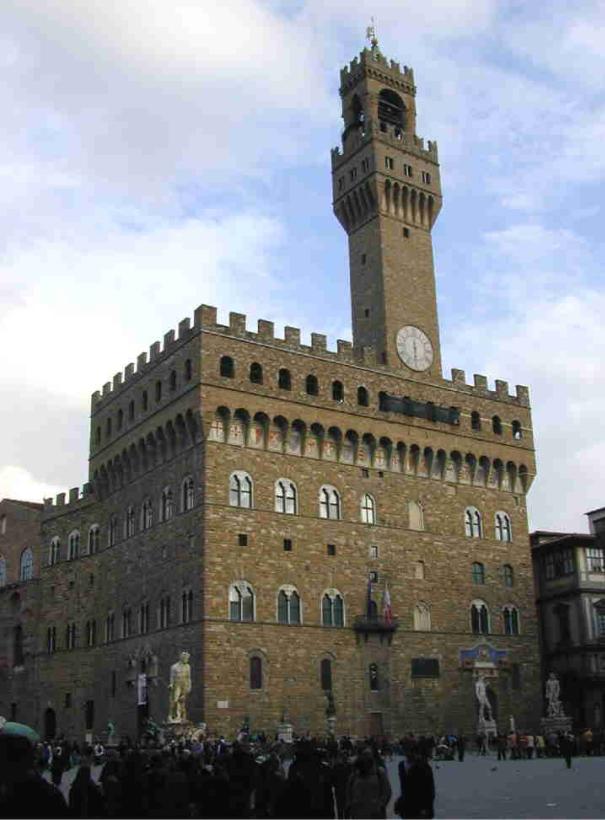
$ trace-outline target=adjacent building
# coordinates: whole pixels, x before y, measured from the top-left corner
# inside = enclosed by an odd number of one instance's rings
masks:
[[[277,335],[272,322],[263,320],[251,331],[245,316],[231,312],[227,325],[218,321],[216,309],[204,305],[92,396],[88,484],[44,503],[42,526],[36,712],[27,718],[49,735],[57,727],[69,735],[102,734],[110,720],[120,732],[135,736],[150,715],[158,723],[167,717],[169,668],[183,649],[191,653],[193,688],[188,705],[189,717],[215,732],[232,733],[245,724],[271,733],[285,716],[297,731],[325,732],[327,714],[335,711],[336,731],[359,735],[476,728],[475,679],[483,674],[498,723],[506,727],[512,713],[520,726],[534,726],[540,713],[538,638],[525,500],[536,470],[528,389],[497,380],[493,390],[481,374],[469,385],[462,370],[442,375],[431,232],[442,202],[437,146],[416,133],[416,87],[412,70],[386,59],[375,42],[341,72],[342,146],[332,151],[333,210],[349,238],[353,338],[328,351],[325,335],[313,332],[308,345],[294,326]]]

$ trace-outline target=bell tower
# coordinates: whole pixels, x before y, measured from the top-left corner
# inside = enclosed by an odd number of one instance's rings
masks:
[[[425,142],[416,135],[416,91],[412,69],[386,60],[371,29],[371,45],[341,71],[340,92],[344,125],[341,148],[332,150],[333,210],[348,235],[352,310],[353,341],[355,346],[373,346],[378,360],[411,376],[432,379],[442,377],[431,230],[441,207],[441,189],[436,142]]]

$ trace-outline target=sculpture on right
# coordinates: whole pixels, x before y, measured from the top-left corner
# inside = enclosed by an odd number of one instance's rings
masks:
[[[547,717],[565,717],[562,704],[560,700],[560,684],[555,672],[550,672],[548,680],[546,682],[545,689],[545,693],[547,704]]]

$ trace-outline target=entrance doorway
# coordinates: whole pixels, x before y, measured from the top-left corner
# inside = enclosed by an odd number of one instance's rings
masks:
[[[56,714],[54,710],[50,707],[45,710],[44,717],[44,736],[45,740],[50,740],[54,739],[56,732]]]

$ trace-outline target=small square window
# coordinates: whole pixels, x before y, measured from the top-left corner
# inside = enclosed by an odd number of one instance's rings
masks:
[[[239,533],[238,536],[238,545],[241,546],[247,546],[248,544],[248,538],[247,534],[243,533]]]
[[[367,318],[370,316],[370,309],[366,308],[364,311],[364,315],[366,319]]]
[[[336,546],[333,544],[328,544],[327,547],[327,554],[333,557],[336,553]]]
[[[369,469],[365,468],[362,468],[361,473],[362,471],[362,477],[367,478],[369,478]]]
[[[378,583],[378,572],[376,571],[370,571],[369,575],[369,579],[371,583],[376,584],[374,583]]]
[[[377,559],[379,556],[379,550],[378,546],[372,544],[369,548],[369,557],[372,559]]]
[[[410,234],[410,232],[409,228],[405,227],[403,227],[403,237],[405,238],[409,238]]]
[[[284,539],[283,543],[283,547],[284,551],[292,551],[292,540],[290,539]]]

